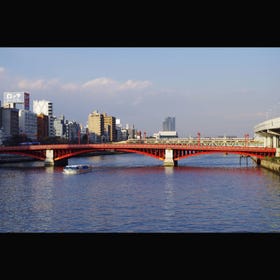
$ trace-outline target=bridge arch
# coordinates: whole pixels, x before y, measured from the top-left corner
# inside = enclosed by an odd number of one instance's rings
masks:
[[[120,152],[134,153],[142,155],[147,156],[160,160],[164,161],[165,157],[165,150],[163,149],[156,150],[134,149],[123,148],[121,149],[116,148],[114,149],[98,149],[94,148],[94,149],[83,150],[65,151],[65,153],[57,156],[54,159],[55,161],[69,158],[80,155],[94,152],[98,150],[100,151],[103,150],[112,150]],[[257,153],[253,153],[236,151],[216,151],[218,150],[212,151],[195,151],[189,152],[191,151],[183,150],[188,153],[187,154],[176,156],[176,152],[173,159],[176,161],[186,158],[196,156],[211,154],[236,154],[242,156],[251,157],[255,157],[259,159],[263,159],[265,157],[262,155]]]
[[[148,151],[133,149],[121,149],[115,148],[117,149],[109,149],[107,150],[112,150],[120,152],[134,153],[152,157],[159,160],[164,160],[164,150],[160,151],[161,152],[153,151]],[[83,150],[65,151],[65,153],[64,154],[56,155],[54,159],[55,161],[59,160],[66,159],[79,155],[90,153],[103,150],[105,149],[98,149],[94,148],[94,149]]]
[[[66,159],[70,159],[69,158],[84,154],[91,153],[97,150],[95,149],[96,150],[90,149],[88,150],[79,150],[69,151],[65,151],[65,153],[57,153],[54,158],[54,162],[55,161]]]
[[[122,150],[116,149],[116,151],[124,151],[130,153],[134,153],[143,155],[152,157],[159,160],[164,160],[164,150],[157,153],[153,153],[150,151],[145,151],[134,149],[120,149]]]

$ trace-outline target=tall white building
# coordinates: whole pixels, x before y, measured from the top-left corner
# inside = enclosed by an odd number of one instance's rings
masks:
[[[34,100],[33,103],[33,112],[37,114],[43,114],[48,116],[49,120],[49,136],[55,136],[54,126],[53,111],[53,103],[49,101],[45,100]]]

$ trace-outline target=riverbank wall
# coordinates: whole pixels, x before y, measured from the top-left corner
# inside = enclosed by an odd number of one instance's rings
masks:
[[[276,160],[272,158],[273,159],[261,159],[261,160],[255,157],[252,157],[252,158],[256,163],[262,167],[263,167],[271,171],[280,175],[280,161]]]

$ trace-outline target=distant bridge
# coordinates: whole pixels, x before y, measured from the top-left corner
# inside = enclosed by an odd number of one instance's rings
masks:
[[[68,144],[46,145],[9,146],[4,147],[0,147],[0,154],[13,154],[25,156],[44,161],[46,165],[66,165],[68,162],[68,158],[97,151],[116,151],[134,153],[140,154],[152,157],[163,161],[165,166],[172,166],[177,165],[178,160],[192,156],[217,153],[236,154],[248,157],[255,157],[261,159],[265,157],[272,157],[276,156],[277,148],[257,147],[245,145],[241,146],[226,146],[202,145],[199,141],[195,144],[189,144],[181,143],[173,144],[167,143],[163,144],[133,143],[122,143],[100,144]]]

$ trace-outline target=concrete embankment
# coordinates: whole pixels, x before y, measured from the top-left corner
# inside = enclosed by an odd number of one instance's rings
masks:
[[[262,159],[260,160],[254,157],[251,158],[256,162],[256,163],[262,167],[263,167],[280,175],[280,163],[279,161],[275,161],[272,159]]]

